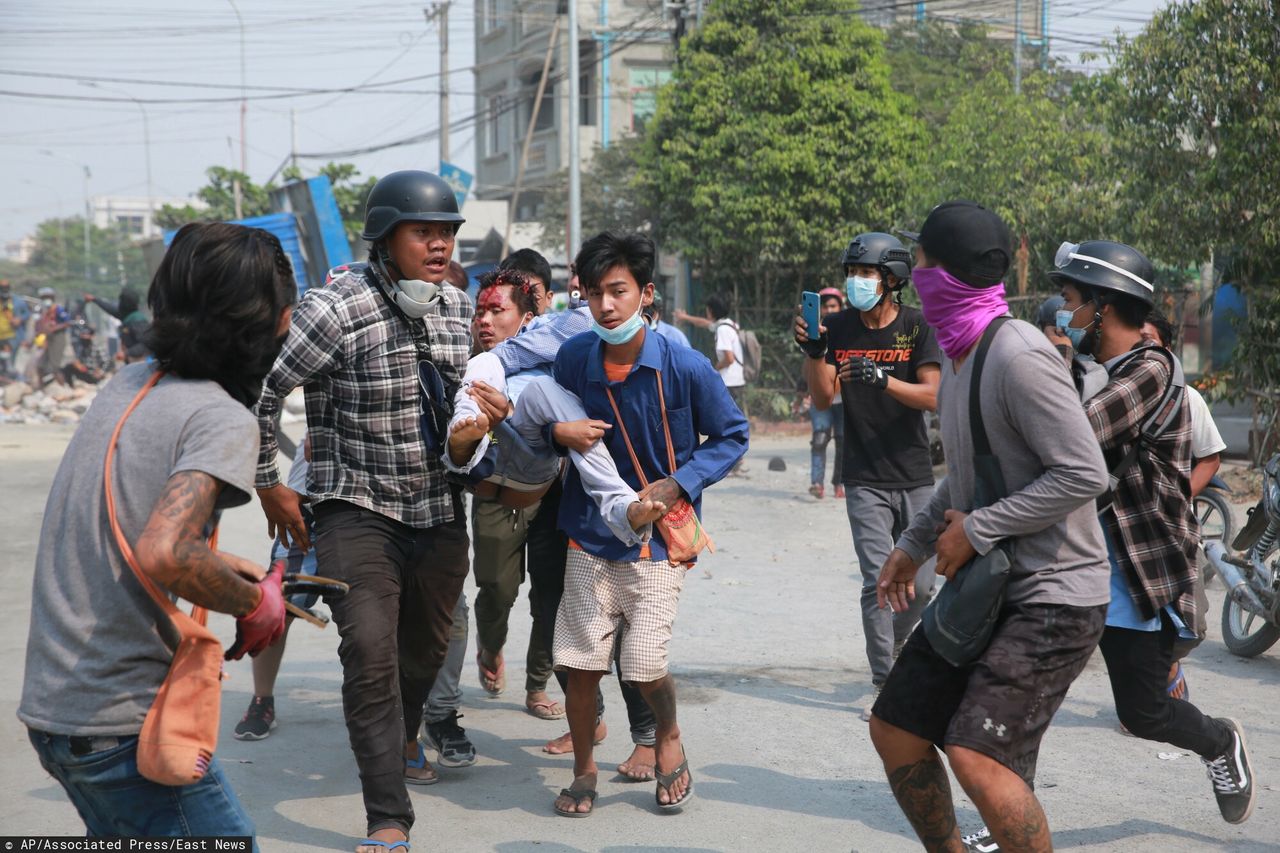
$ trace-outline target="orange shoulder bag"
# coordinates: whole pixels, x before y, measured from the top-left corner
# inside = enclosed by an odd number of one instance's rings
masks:
[[[705,531],[691,503],[682,496],[655,525],[667,549],[669,563],[676,565],[691,562],[704,549],[715,552],[714,542]],[[643,487],[648,487],[649,483],[634,449],[622,417],[611,390],[606,386],[606,392],[634,468]],[[665,402],[661,371],[655,371],[665,440],[671,475],[677,469]]]
[[[182,613],[140,568],[118,521],[112,486],[112,466],[123,424],[162,376],[158,370],[140,391],[123,414],[111,437],[106,455],[104,480],[107,511],[114,536],[124,558],[138,580],[173,623],[181,638],[168,672],[144,721],[137,748],[137,765],[141,776],[159,784],[181,787],[199,781],[207,772],[216,747],[220,709],[223,651],[221,644],[206,627],[207,613],[205,608],[193,606],[191,616]],[[209,543],[211,548],[216,547],[216,530]]]

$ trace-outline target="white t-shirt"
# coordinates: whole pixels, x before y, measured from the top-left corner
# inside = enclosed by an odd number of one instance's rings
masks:
[[[715,348],[717,356],[717,363],[723,359],[723,352],[732,352],[734,357],[733,363],[718,371],[726,386],[731,388],[745,385],[743,366],[744,355],[740,336],[731,320],[721,320],[715,326]]]
[[[1187,385],[1185,389],[1191,414],[1192,426],[1192,455],[1194,459],[1200,459],[1220,453],[1227,448],[1212,417],[1208,406],[1201,395],[1194,387]]]

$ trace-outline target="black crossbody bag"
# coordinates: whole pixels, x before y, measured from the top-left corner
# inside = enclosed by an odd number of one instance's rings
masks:
[[[988,646],[1003,602],[1011,568],[1013,542],[1007,539],[996,544],[987,554],[976,556],[945,583],[922,615],[922,627],[933,649],[950,664],[959,667],[968,665],[977,659]],[[998,459],[992,453],[982,417],[979,393],[986,354],[997,331],[1008,318],[997,318],[988,325],[975,352],[970,390],[969,414],[974,453],[974,509],[991,505],[1007,495]]]

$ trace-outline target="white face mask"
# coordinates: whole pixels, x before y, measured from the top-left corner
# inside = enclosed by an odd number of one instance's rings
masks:
[[[414,319],[419,319],[434,310],[439,303],[442,290],[441,285],[418,280],[407,280],[401,279],[393,286],[393,298],[397,305],[410,317]]]

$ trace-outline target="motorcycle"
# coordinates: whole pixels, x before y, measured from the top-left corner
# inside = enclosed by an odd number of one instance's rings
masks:
[[[1214,539],[1229,543],[1235,533],[1234,519],[1229,497],[1234,491],[1215,473],[1202,492],[1193,498],[1193,510],[1199,523],[1201,547]],[[1209,584],[1215,573],[1212,562],[1204,558],[1201,562],[1202,583]]]
[[[1258,502],[1249,512],[1248,522],[1232,543],[1230,552],[1222,540],[1207,541],[1204,546],[1206,556],[1227,587],[1221,625],[1224,642],[1232,653],[1244,657],[1254,657],[1266,651],[1280,639],[1280,454],[1276,454],[1265,465],[1263,475],[1262,494]]]

